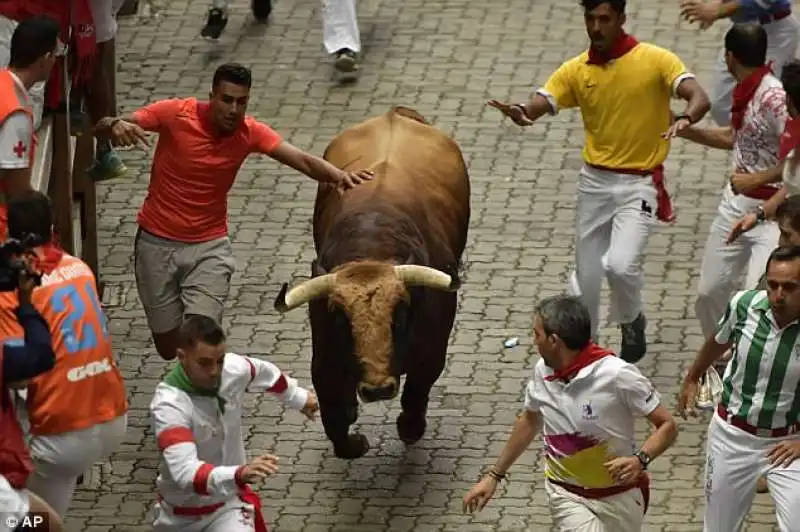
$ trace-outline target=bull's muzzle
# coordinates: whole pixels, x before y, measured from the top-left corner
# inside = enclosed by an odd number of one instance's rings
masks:
[[[382,385],[376,387],[365,383],[361,383],[358,385],[357,392],[362,401],[367,403],[392,399],[397,395],[399,388],[398,381],[394,378],[390,378]]]

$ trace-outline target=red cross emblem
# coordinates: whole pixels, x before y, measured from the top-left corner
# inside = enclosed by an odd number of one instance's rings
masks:
[[[26,145],[21,141],[19,141],[15,146],[13,149],[14,153],[16,154],[18,158],[22,158],[25,153],[27,149]]]

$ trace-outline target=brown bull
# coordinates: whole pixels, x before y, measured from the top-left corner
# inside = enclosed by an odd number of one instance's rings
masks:
[[[330,143],[323,157],[341,169],[372,169],[375,179],[340,194],[329,185],[320,185],[315,204],[313,227],[317,258],[312,264],[312,278],[288,291],[285,284],[274,305],[282,313],[308,303],[313,343],[312,379],[319,400],[323,425],[338,457],[359,458],[370,448],[365,436],[348,433],[358,414],[357,396],[365,402],[393,399],[398,394],[400,375],[407,375],[401,399],[402,411],[396,422],[399,436],[405,443],[416,443],[425,433],[429,392],[444,368],[449,337],[457,309],[458,267],[466,243],[470,212],[470,188],[468,175],[461,151],[453,139],[431,125],[412,109],[398,107],[344,131]]]

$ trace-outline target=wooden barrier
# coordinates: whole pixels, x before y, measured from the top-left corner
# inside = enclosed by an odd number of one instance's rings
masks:
[[[70,108],[70,81],[65,73],[61,106],[56,109],[46,109],[37,132],[38,146],[32,168],[32,186],[37,190],[46,191],[52,201],[55,227],[59,240],[65,251],[84,260],[94,272],[98,282],[98,289],[102,298],[103,284],[99,270],[97,227],[96,186],[86,171],[94,158],[94,139],[91,132],[91,124],[86,124],[76,131],[71,131]],[[68,59],[64,56],[62,66],[66,67]]]

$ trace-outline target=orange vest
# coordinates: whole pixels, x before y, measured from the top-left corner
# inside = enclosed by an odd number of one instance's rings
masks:
[[[31,125],[32,137],[29,145],[30,149],[29,162],[33,163],[35,155],[36,137],[33,127],[34,123],[33,111],[29,103],[20,101],[17,94],[18,83],[7,68],[0,70],[0,125],[2,125],[9,116],[15,112],[21,111],[26,113],[30,119]],[[7,208],[4,200],[0,204],[0,241],[4,241],[7,237]],[[0,191],[4,196],[5,190],[5,183],[0,180]],[[20,144],[20,149],[25,149],[25,147]]]
[[[28,386],[27,404],[32,435],[57,434],[85,429],[114,419],[127,412],[128,406],[124,382],[113,355],[110,336],[97,294],[94,274],[84,262],[65,253],[57,266],[42,278],[42,285],[34,289],[31,303],[42,314],[50,328],[56,360],[54,369],[32,379]],[[14,314],[18,300],[15,292],[0,292],[0,342],[18,342],[23,339],[24,333]]]

